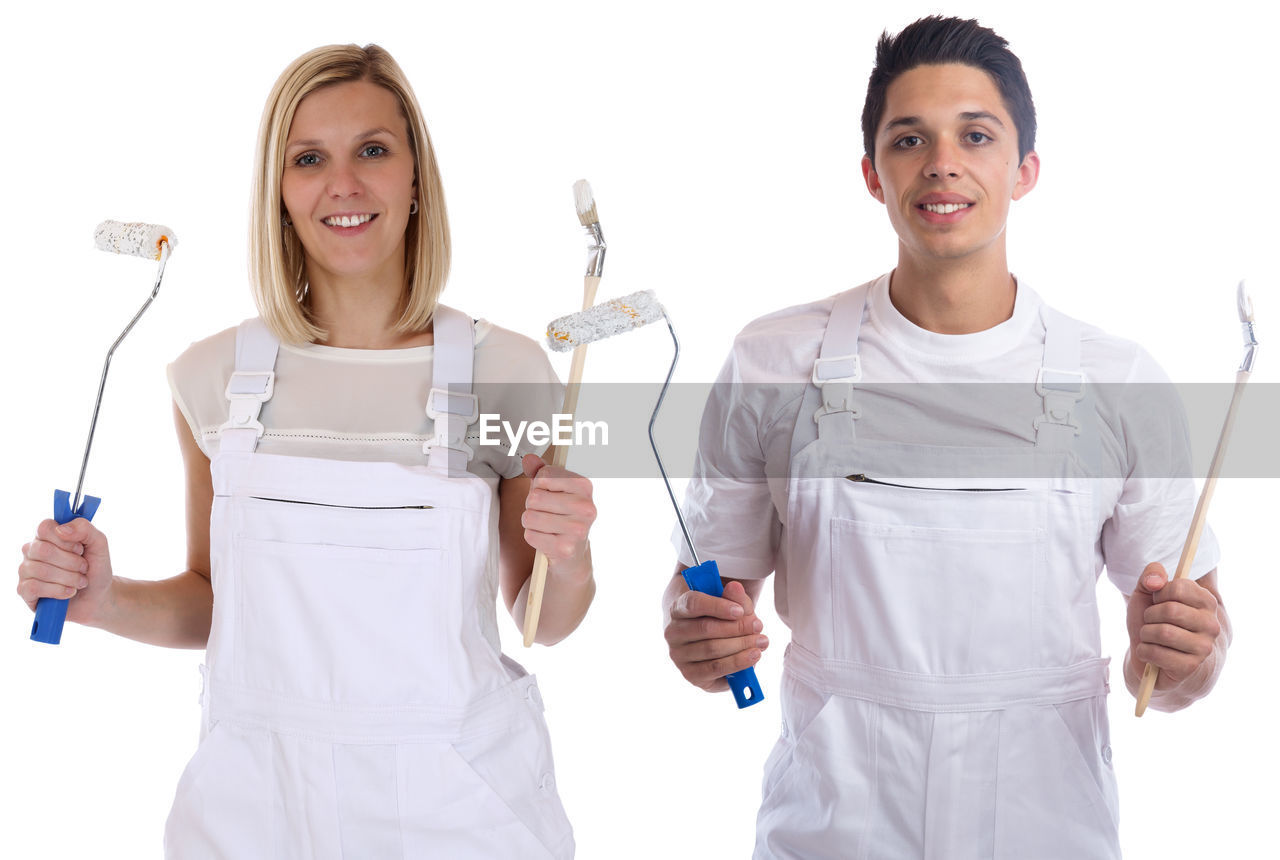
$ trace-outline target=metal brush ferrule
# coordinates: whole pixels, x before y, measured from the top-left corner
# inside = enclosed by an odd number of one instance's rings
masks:
[[[1242,326],[1245,354],[1238,372],[1252,372],[1257,349],[1259,345],[1256,336],[1253,321],[1243,321]]]
[[[584,228],[589,239],[586,277],[602,277],[605,254],[607,246],[603,237],[599,222],[594,222]]]
[[[701,564],[683,517],[680,506],[676,499],[660,457],[653,432],[655,422],[668,389],[679,357],[679,343],[670,319],[663,308],[663,317],[666,322],[674,344],[674,352],[672,362],[651,416],[648,427],[649,440],[663,481],[673,505],[680,527],[689,550],[695,567]]]

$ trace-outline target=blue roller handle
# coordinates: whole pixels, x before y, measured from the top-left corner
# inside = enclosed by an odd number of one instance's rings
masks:
[[[68,599],[40,598],[37,603],[35,617],[30,636],[30,640],[51,644],[59,644],[67,612]],[[71,507],[71,497],[67,491],[56,490],[54,494],[54,518],[57,523],[64,524],[76,518],[92,519],[98,508],[101,500],[96,497],[86,495],[82,498],[80,506],[74,512]]]
[[[708,560],[696,566],[683,570],[683,578],[690,589],[717,597],[723,597],[723,585],[716,561]],[[753,666],[725,676],[739,709],[754,705],[764,699]]]

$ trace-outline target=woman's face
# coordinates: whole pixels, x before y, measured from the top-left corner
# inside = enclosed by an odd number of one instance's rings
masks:
[[[287,139],[281,189],[284,206],[303,247],[308,277],[313,286],[319,281],[370,279],[399,283],[403,279],[406,231],[412,202],[416,195],[414,162],[407,126],[394,93],[366,80],[330,85],[312,93],[299,102]]]

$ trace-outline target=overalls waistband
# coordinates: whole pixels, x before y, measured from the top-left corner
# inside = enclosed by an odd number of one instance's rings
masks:
[[[786,649],[784,669],[799,681],[821,692],[907,709],[934,712],[969,712],[999,710],[1012,706],[1057,704],[1104,695],[1108,692],[1108,658],[1098,658],[1063,667],[1029,669],[1005,672],[964,675],[937,675],[910,673],[841,660],[823,658],[793,641]]]
[[[526,674],[461,708],[424,705],[378,706],[310,701],[280,696],[209,677],[207,667],[201,667],[204,684],[202,700],[210,724],[222,722],[334,743],[367,744],[447,742],[507,730],[527,722],[530,707],[542,712],[542,702],[534,675]]]

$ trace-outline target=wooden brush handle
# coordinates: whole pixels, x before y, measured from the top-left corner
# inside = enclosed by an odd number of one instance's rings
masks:
[[[1221,468],[1234,423],[1240,399],[1249,376],[1249,371],[1239,371],[1223,427],[1194,513],[1193,518],[1173,580],[1187,577],[1195,557],[1206,520],[1209,506]],[[1144,715],[1159,676],[1159,668],[1153,664],[1147,663],[1138,690],[1135,713],[1138,718]]]
[[[545,583],[549,560],[543,551],[538,550],[535,556],[526,603],[526,608],[523,631],[523,645],[531,648],[536,635],[545,588]],[[561,414],[568,415],[570,420],[576,411],[586,355],[586,344],[574,348],[569,378],[566,388]],[[583,310],[590,308],[594,303],[600,277],[586,276],[584,280],[584,293]],[[569,450],[567,446],[558,446],[553,448],[550,466],[565,467]]]

